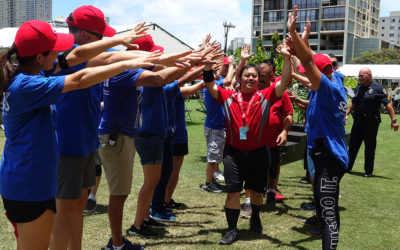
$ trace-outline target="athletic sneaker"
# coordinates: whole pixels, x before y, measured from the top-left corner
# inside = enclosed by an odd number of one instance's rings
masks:
[[[225,179],[223,174],[222,171],[218,170],[217,172],[214,172],[213,177],[214,178],[216,182],[225,182]]]
[[[368,178],[374,176],[371,174],[364,174],[364,177]]]
[[[303,219],[299,220],[299,223],[303,225],[312,226],[321,226],[320,222],[316,215],[313,216],[306,219]]]
[[[149,220],[144,220],[144,225],[148,227],[157,228],[164,228],[165,226],[165,224],[159,222],[151,218],[147,219]]]
[[[314,237],[318,238],[322,237],[322,228],[320,227],[316,228],[307,230],[306,234],[312,237]]]
[[[222,193],[222,190],[217,187],[213,182],[212,182],[208,184],[206,183],[202,184],[201,186],[201,190],[203,191],[207,191],[213,193]]]
[[[95,211],[97,207],[97,205],[96,201],[92,199],[88,199],[86,204],[84,208],[84,213],[89,213]]]
[[[175,219],[175,217],[169,213],[157,212],[155,212],[151,211],[150,214],[150,218],[155,219],[153,220],[167,222],[174,221]]]
[[[300,181],[301,184],[311,184],[311,182],[310,182],[308,177],[303,177]]]
[[[245,203],[242,208],[240,213],[240,217],[243,218],[247,218],[247,219],[251,217],[252,212],[252,208],[250,203]]]
[[[159,235],[155,232],[150,230],[143,224],[140,227],[140,229],[138,229],[133,225],[128,229],[126,231],[127,235],[132,236],[141,236],[147,238],[157,237]]]
[[[316,211],[316,209],[315,205],[311,202],[312,203],[305,203],[301,205],[301,208],[308,211]]]
[[[170,201],[171,202],[166,203],[166,202],[163,203],[164,207],[171,209],[181,209],[179,208],[183,207],[183,203],[179,203],[175,202],[172,198]]]
[[[122,237],[123,242],[124,246],[122,249],[123,250],[142,250],[145,248],[139,245],[133,244],[128,240],[124,237]],[[104,249],[105,250],[113,250],[113,245],[112,247],[113,241],[111,237],[110,238],[107,244]]]
[[[224,245],[230,245],[238,239],[239,234],[237,230],[235,229],[231,229],[220,239],[219,244]]]
[[[278,188],[275,188],[275,198],[276,202],[283,202],[284,198],[284,196],[283,196]]]

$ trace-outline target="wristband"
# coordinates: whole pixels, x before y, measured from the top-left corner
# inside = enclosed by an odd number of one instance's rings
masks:
[[[395,117],[393,120],[392,118],[392,123],[397,123],[397,119]]]
[[[67,55],[73,50],[71,49],[68,50],[61,53],[57,56],[57,60],[59,65],[62,70],[66,70],[66,69],[70,68],[66,59]]]
[[[210,71],[203,71],[203,78],[204,82],[210,82],[214,81],[214,75],[212,70],[208,70]]]

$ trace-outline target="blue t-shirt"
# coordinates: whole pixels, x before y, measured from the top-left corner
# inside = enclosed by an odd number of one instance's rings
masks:
[[[168,117],[168,131],[175,131],[176,109],[175,111],[175,99],[179,92],[178,80],[174,81],[174,82],[167,84],[163,86],[163,90],[165,95],[167,107]]]
[[[41,201],[50,199],[55,197],[57,189],[57,180],[58,150],[54,124],[52,120],[52,111],[50,105],[57,102],[61,94],[65,81],[65,77],[45,77],[37,75],[30,75],[22,73],[18,73],[11,81],[9,86],[4,94],[3,107],[3,119],[6,139],[0,167],[0,192],[2,196],[10,200],[27,201]]]
[[[98,128],[101,117],[101,111],[102,89],[99,83],[88,88],[64,93],[59,100],[56,106],[57,133],[60,155],[85,155],[95,151],[100,145],[98,137]],[[76,72],[86,67],[86,62],[72,67],[68,69],[56,73],[55,75],[68,75]]]
[[[174,140],[173,144],[177,144],[186,143],[188,142],[188,135],[186,126],[185,113],[185,105],[184,101],[185,101],[181,93],[180,89],[179,88],[178,94],[175,99],[175,127]]]
[[[125,135],[132,137],[136,136],[137,127],[135,125],[138,109],[137,88],[134,84],[144,70],[142,69],[136,69],[134,70],[127,70],[116,76],[115,76],[103,82],[103,96],[104,104],[103,115],[99,127],[99,134],[109,134],[113,128]]]
[[[347,108],[347,100],[345,91],[342,84],[336,80],[330,81],[326,76],[322,74],[321,82],[318,91],[311,91],[310,98],[306,113],[307,120],[306,127],[306,132],[308,132],[307,145],[310,149],[314,147],[314,138],[324,137],[326,146],[335,158],[336,158],[341,162],[343,167],[347,169],[348,163],[348,159],[347,144],[344,136],[345,134],[345,119]]]
[[[333,73],[332,77],[343,85],[344,83],[344,77],[342,73],[341,75],[341,73],[334,70]]]
[[[204,126],[214,129],[225,130],[225,118],[223,106],[222,106],[214,101],[214,99],[211,95],[207,89],[203,89],[204,97],[204,103],[206,110],[206,117]],[[221,87],[223,87],[223,79],[221,76],[220,79],[215,81],[215,83]]]

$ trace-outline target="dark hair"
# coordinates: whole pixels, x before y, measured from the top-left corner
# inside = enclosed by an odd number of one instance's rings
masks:
[[[68,23],[68,25],[69,33],[73,34],[77,34],[81,29],[80,29],[77,27],[73,26]],[[72,22],[74,21],[73,14],[74,13],[70,13],[70,14],[67,19]]]
[[[17,49],[14,43],[9,50],[0,57],[0,98],[1,98],[3,94],[8,87],[11,80],[15,75],[16,73],[16,67],[17,69],[13,55],[17,53]],[[35,60],[36,56],[35,54],[34,56],[24,57],[20,57],[16,56],[19,65],[25,65]],[[42,53],[45,57],[49,55],[50,51],[46,51]]]
[[[250,63],[248,64],[247,64],[241,69],[239,73],[239,78],[241,78],[236,80],[240,81],[240,80],[242,77],[244,70],[251,68],[253,68],[257,71],[258,77],[259,79],[260,77],[260,72],[259,67],[255,64]]]
[[[266,59],[261,62],[272,66],[274,73],[276,70],[276,68],[275,63],[273,59]]]
[[[330,58],[335,58],[337,57],[333,54],[328,54]]]

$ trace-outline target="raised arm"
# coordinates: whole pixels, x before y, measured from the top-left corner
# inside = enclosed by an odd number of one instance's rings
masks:
[[[290,84],[292,79],[292,71],[291,56],[286,47],[282,45],[281,45],[277,47],[277,52],[283,55],[284,58],[282,72],[282,77],[280,81],[275,85],[275,92],[277,97],[280,98],[283,94],[286,89]]]
[[[83,89],[99,83],[120,73],[127,69],[133,69],[145,67],[151,67],[155,61],[157,61],[160,54],[158,53],[153,53],[151,55],[131,60],[123,61],[108,65],[84,69],[69,75],[66,75],[65,80],[64,86],[62,92],[63,93],[78,89]]]
[[[183,84],[192,82],[193,81],[201,77],[202,75],[203,70],[205,66],[200,66],[202,67],[199,67],[193,71],[186,74],[182,76],[178,79],[178,83],[179,87],[183,86]]]
[[[234,68],[235,63],[234,56],[232,55],[228,57],[229,66],[228,67],[228,72],[225,78],[224,77],[223,85],[230,88],[232,85],[233,80],[235,71]]]
[[[252,54],[250,54],[250,45],[246,45],[242,47],[241,52],[241,60],[239,64],[236,69],[235,76],[236,79],[240,79],[239,74],[242,68],[247,64],[247,60],[254,55]]]
[[[292,77],[298,82],[307,88],[315,91],[314,87],[313,86],[307,77],[301,75],[294,72],[292,72]]]
[[[297,4],[294,7],[294,12],[289,14],[287,25],[296,52],[296,56],[298,57],[301,62],[307,73],[307,77],[308,77],[315,90],[318,90],[321,80],[322,76],[313,59],[312,53],[308,46],[306,45],[297,32],[295,28],[297,16]]]

